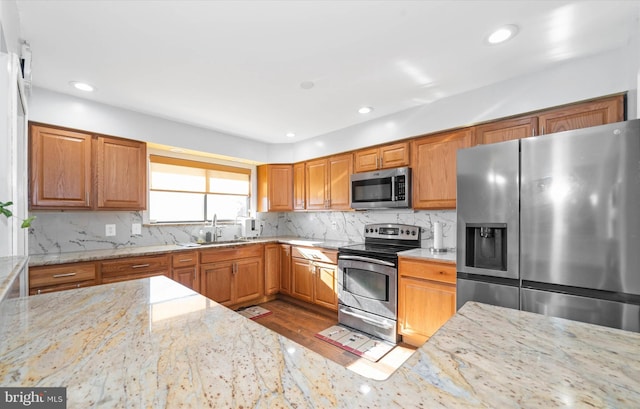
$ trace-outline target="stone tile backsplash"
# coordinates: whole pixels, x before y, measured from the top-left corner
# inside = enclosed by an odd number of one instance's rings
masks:
[[[132,223],[142,223],[142,213],[121,211],[106,212],[56,211],[38,211],[32,213],[38,217],[29,230],[29,254],[44,254],[168,244],[193,241],[201,225],[174,225],[142,226],[142,235],[131,235]],[[257,219],[262,228],[262,236],[292,236],[327,241],[333,240],[359,242],[364,240],[363,233],[364,225],[374,223],[398,223],[421,226],[422,230],[422,248],[428,248],[433,246],[432,224],[437,221],[443,223],[443,243],[446,248],[456,247],[456,212],[452,210],[432,211],[416,211],[408,209],[346,212],[301,212],[257,213]],[[218,240],[231,240],[240,236],[240,226],[235,224],[221,224],[222,237]],[[114,224],[116,228],[116,236],[105,237],[105,224]]]

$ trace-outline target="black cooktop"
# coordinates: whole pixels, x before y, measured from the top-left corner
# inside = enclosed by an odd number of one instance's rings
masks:
[[[396,257],[398,252],[414,249],[420,247],[421,230],[419,226],[406,225],[402,224],[370,224],[365,226],[364,237],[365,235],[365,242],[341,247],[338,249],[340,253],[356,255]]]
[[[361,243],[340,247],[339,252],[346,254],[371,255],[396,256],[398,252],[419,248],[419,246],[412,245],[408,246],[404,245],[394,245],[374,243]]]

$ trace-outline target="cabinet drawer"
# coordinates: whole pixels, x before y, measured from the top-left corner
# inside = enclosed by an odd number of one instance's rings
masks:
[[[292,247],[292,257],[301,258],[314,261],[329,263],[333,264],[337,264],[337,251],[318,249],[320,248],[296,247]]]
[[[175,268],[193,266],[197,265],[198,255],[197,251],[190,251],[188,252],[180,252],[172,255],[172,266]]]
[[[400,276],[406,276],[423,279],[447,283],[456,283],[456,267],[453,265],[442,263],[426,262],[408,259],[403,259],[402,256],[399,260],[399,272]]]
[[[41,267],[31,267],[29,270],[29,285],[31,289],[39,287],[49,286],[70,283],[74,283],[86,281],[90,281],[95,283],[96,273],[95,263],[72,263],[69,264]]]
[[[235,260],[243,258],[256,257],[263,257],[263,244],[257,245],[246,245],[228,248],[217,248],[204,250],[200,251],[200,260],[201,264],[220,262],[220,261]]]
[[[143,273],[161,270],[168,271],[169,267],[169,259],[168,255],[139,257],[104,261],[100,263],[103,280],[106,277],[123,274],[130,274]]]

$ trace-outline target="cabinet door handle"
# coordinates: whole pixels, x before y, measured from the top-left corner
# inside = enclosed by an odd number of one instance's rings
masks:
[[[381,155],[380,160],[379,168],[382,169],[383,167],[383,158]]]
[[[536,136],[536,130],[534,126],[532,129],[532,136]]]
[[[134,265],[131,267],[135,269],[140,268],[148,267],[151,265],[148,263],[144,264]]]
[[[179,259],[179,262],[188,262],[194,260],[191,258],[187,258],[189,259]]]
[[[72,273],[67,273],[55,274],[51,277],[55,278],[59,278],[75,276],[76,274],[76,272],[70,272]]]
[[[541,130],[540,135],[544,135],[544,127],[545,126],[541,127]]]

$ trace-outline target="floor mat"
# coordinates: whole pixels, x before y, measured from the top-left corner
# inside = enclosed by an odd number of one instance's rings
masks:
[[[354,354],[375,362],[379,360],[396,346],[395,345],[376,338],[373,338],[364,334],[339,325],[335,325],[314,335],[320,339],[343,349]]]
[[[262,307],[258,306],[252,306],[236,312],[246,317],[253,320],[272,314],[272,312]]]

